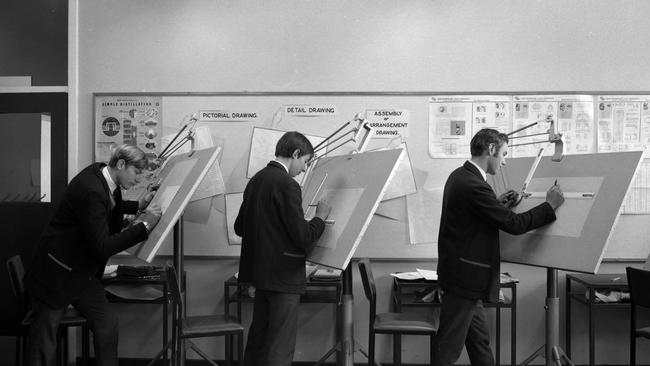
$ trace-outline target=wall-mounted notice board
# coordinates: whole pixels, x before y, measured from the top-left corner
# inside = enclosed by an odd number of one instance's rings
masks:
[[[557,130],[565,135],[565,154],[585,154],[641,149],[650,139],[642,121],[650,120],[650,112],[644,112],[644,102],[650,94],[580,93],[470,93],[410,92],[375,93],[371,92],[317,92],[309,93],[287,92],[243,93],[95,93],[95,159],[100,159],[112,141],[136,143],[151,154],[155,154],[195,115],[195,128],[222,149],[218,159],[226,193],[189,203],[185,211],[185,254],[223,257],[239,256],[238,241],[228,235],[234,204],[226,205],[226,196],[242,193],[250,176],[249,162],[265,160],[257,152],[274,150],[256,148],[254,159],[251,155],[254,131],[297,130],[316,139],[326,137],[358,114],[369,121],[375,130],[367,150],[402,148],[407,151],[385,193],[390,199],[380,202],[355,252],[355,257],[364,257],[409,260],[429,260],[437,257],[437,235],[443,186],[449,173],[469,157],[468,141],[479,128],[490,127],[508,132],[527,123],[552,115]],[[604,258],[642,259],[647,257],[650,247],[645,238],[650,237],[650,225],[646,225],[650,204],[650,179],[632,184],[623,212],[635,215],[622,215],[613,229]],[[632,108],[632,104],[638,105],[639,124],[626,123],[618,118],[621,109]],[[536,149],[511,149],[515,157],[528,157]],[[171,240],[167,240],[158,254],[171,254]],[[350,146],[346,145],[334,154],[346,153]],[[542,124],[536,128],[545,131],[549,126]]]

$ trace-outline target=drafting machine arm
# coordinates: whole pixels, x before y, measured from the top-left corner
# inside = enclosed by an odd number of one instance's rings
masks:
[[[559,162],[562,160],[563,154],[563,143],[561,139],[562,134],[555,131],[555,124],[552,115],[547,115],[546,118],[538,120],[532,123],[507,134],[510,139],[529,137],[543,135],[547,135],[549,139],[510,145],[512,147],[527,145],[547,143],[554,143],[555,151],[551,161]],[[521,192],[518,193],[518,197],[515,203],[510,207],[514,208],[525,198],[531,195],[526,191],[543,155],[545,147],[541,147],[539,150],[522,186]],[[510,136],[534,126],[542,122],[546,122],[550,123],[549,128],[546,133],[540,133],[518,136]]]
[[[308,163],[308,167],[301,182],[301,186],[304,186],[313,167],[318,159],[322,158],[333,152],[350,142],[355,142],[354,148],[350,153],[359,153],[364,152],[369,142],[372,132],[372,128],[367,122],[359,113],[351,120],[346,122],[340,127],[326,138],[314,148],[314,155]],[[349,135],[352,135],[335,146],[330,148],[333,145]],[[318,152],[325,150],[320,156]]]
[[[538,120],[532,123],[507,134],[510,139],[529,137],[543,135],[548,136],[547,140],[541,140],[524,143],[510,145],[510,147],[544,143],[548,142],[555,144],[555,151],[552,160],[557,162],[561,161],[563,154],[563,141],[561,140],[562,134],[555,131],[555,124],[552,115],[547,115],[546,118]],[[539,133],[527,135],[515,136],[511,136],[536,125],[543,122],[547,122],[550,123],[549,128],[546,133]]]
[[[194,130],[196,123],[198,120],[196,113],[195,113],[185,117],[187,122],[183,121],[183,125],[179,131],[169,143],[156,158],[155,161],[156,168],[161,167],[167,158],[174,154],[177,150],[189,141],[191,143],[191,147],[190,151],[193,152],[194,148],[194,137],[195,133]],[[185,130],[185,136],[181,136]],[[176,141],[179,138],[180,136],[180,140]]]

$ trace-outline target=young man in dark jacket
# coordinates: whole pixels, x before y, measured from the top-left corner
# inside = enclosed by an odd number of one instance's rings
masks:
[[[34,301],[27,360],[29,366],[41,366],[54,365],[57,342],[57,328],[66,309],[70,303],[88,320],[94,341],[95,366],[118,366],[118,321],[106,298],[103,286],[100,281],[106,264],[110,257],[146,239],[148,234],[159,221],[161,214],[160,207],[148,204],[154,196],[152,191],[138,201],[122,201],[121,191],[137,184],[147,163],[144,152],[135,146],[121,145],[116,148],[108,164],[96,163],[87,167],[70,181],[37,249],[33,265],[28,271],[26,277],[26,286]],[[135,214],[140,210],[133,225],[122,231],[123,214]]]
[[[298,324],[298,308],[300,297],[305,291],[305,256],[324,231],[326,219],[331,209],[328,204],[322,201],[317,204],[315,217],[307,222],[304,217],[301,188],[293,178],[305,170],[314,153],[312,145],[305,136],[297,132],[286,132],[277,143],[275,154],[276,160],[269,162],[267,166],[254,175],[247,185],[240,210],[235,223],[235,233],[242,237],[242,244],[238,278],[240,282],[252,283],[256,287],[253,319],[249,331],[244,363],[251,366],[289,366],[293,358]]]
[[[489,344],[489,330],[482,301],[498,302],[500,263],[499,229],[514,235],[522,234],[550,223],[556,219],[555,210],[565,201],[559,186],[554,185],[548,190],[545,202],[525,212],[515,214],[505,202],[506,194],[498,199],[491,187],[486,181],[487,174],[495,175],[504,164],[508,150],[508,136],[493,129],[482,129],[471,140],[471,159],[451,173],[445,185],[443,199],[438,244],[438,267],[439,283],[444,292],[440,314],[440,323],[435,344],[436,366],[454,365],[465,345],[472,365],[493,366],[494,361]]]

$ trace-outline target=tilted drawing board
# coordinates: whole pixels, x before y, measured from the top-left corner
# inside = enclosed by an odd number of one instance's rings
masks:
[[[382,197],[404,153],[404,149],[390,149],[392,150],[377,151],[329,157],[318,160],[310,174],[303,189],[303,209],[308,219],[315,215],[315,204],[323,197],[333,208],[327,220],[332,220],[334,224],[327,224],[324,232],[307,258],[311,262],[345,270],[359,244]]]
[[[516,208],[515,212],[523,212],[545,201],[546,191],[557,181],[565,196],[565,202],[556,211],[557,220],[546,226],[522,235],[514,236],[501,231],[500,237],[501,249],[501,260],[509,262],[588,273],[597,272],[620,212],[622,203],[641,160],[642,151],[629,152],[571,155],[564,156],[561,162],[553,162],[549,156],[543,158],[534,174],[527,190],[532,196],[522,201]],[[513,189],[520,189],[533,163],[533,158],[508,159],[504,178],[496,176],[493,182],[496,188],[497,195],[503,192],[503,181],[508,182]]]
[[[215,162],[221,147],[210,148],[170,157],[165,163],[160,172],[161,185],[152,201],[160,205],[163,213],[158,223],[149,235],[148,239],[128,249],[127,252],[150,263],[165,239],[182,214],[194,193],[210,168]]]

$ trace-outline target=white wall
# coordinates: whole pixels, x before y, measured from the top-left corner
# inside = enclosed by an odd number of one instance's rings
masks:
[[[75,152],[78,157],[77,170],[92,162],[92,92],[302,91],[588,91],[648,91],[650,54],[646,35],[650,33],[650,1],[511,1],[495,0],[473,1],[376,1],[312,0],[252,1],[96,0],[79,2],[79,105],[79,142]],[[517,362],[521,361],[544,343],[544,303],[546,274],[544,269],[508,264],[503,268],[520,278]],[[195,259],[188,261],[191,313],[221,311],[222,282],[236,270],[236,260]],[[120,356],[125,357],[147,357],[157,352],[160,329],[155,311],[150,319],[141,319],[142,307],[120,304],[121,326]],[[296,361],[316,361],[333,340],[332,310],[326,306],[306,305],[300,315],[305,324],[300,330]],[[620,364],[627,363],[627,312],[599,317],[597,363]],[[383,262],[374,267],[380,291],[379,310],[388,310],[391,271],[412,269],[413,263]],[[428,359],[428,341],[408,336],[403,342],[405,363],[425,363]],[[355,332],[360,344],[367,344],[367,305],[356,281]],[[574,338],[574,362],[587,363],[586,346]],[[391,349],[387,338],[379,338],[379,361],[391,360]],[[620,234],[619,240],[640,241],[646,235],[633,232]],[[624,264],[602,265],[601,272],[624,272]],[[223,344],[205,343],[218,358]],[[586,335],[585,323],[576,320],[576,334]],[[503,332],[504,355],[508,355],[508,332]],[[633,227],[641,227],[648,216],[638,216]],[[648,349],[638,362],[649,363]],[[464,355],[460,363],[470,363]]]

